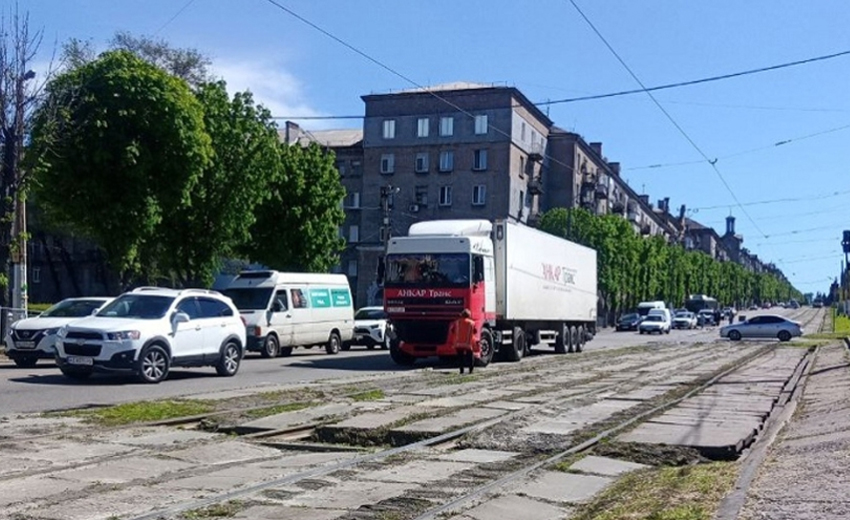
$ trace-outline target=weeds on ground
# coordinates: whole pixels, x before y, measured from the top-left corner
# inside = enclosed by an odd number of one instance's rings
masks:
[[[232,517],[244,509],[246,505],[241,501],[237,500],[233,500],[223,503],[214,505],[204,508],[187,511],[181,514],[181,518],[188,520],[196,520],[212,518],[221,518]]]
[[[73,410],[51,413],[50,415],[63,417],[78,417],[87,422],[105,426],[116,426],[137,423],[160,421],[181,417],[200,415],[211,412],[215,407],[211,402],[200,400],[164,400],[162,401],[144,401],[122,404],[100,408],[92,409]]]
[[[256,419],[288,412],[296,411],[315,406],[317,405],[317,403],[309,402],[296,402],[290,403],[269,406],[245,411],[243,415],[248,418],[252,419]]]
[[[637,471],[626,475],[588,504],[582,506],[573,517],[574,520],[711,520],[719,503],[732,487],[737,477],[738,467],[733,461],[677,467],[667,467]]]
[[[357,401],[370,401],[383,399],[385,395],[382,389],[373,389],[371,390],[365,391],[353,394],[349,396],[352,400]]]
[[[840,334],[842,337],[850,335],[850,317],[841,315],[835,315],[833,323],[833,329],[835,333]]]

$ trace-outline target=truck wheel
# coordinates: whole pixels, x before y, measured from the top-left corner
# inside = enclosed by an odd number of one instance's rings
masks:
[[[276,358],[279,354],[279,344],[276,337],[272,335],[267,336],[262,349],[261,350],[261,356],[264,358]]]
[[[575,351],[579,353],[583,351],[583,347],[585,343],[585,329],[583,325],[577,328],[575,334]]]
[[[512,334],[512,343],[511,348],[508,349],[506,353],[506,358],[508,361],[517,362],[521,360],[525,352],[526,346],[526,337],[522,327],[514,327]]]
[[[561,324],[560,330],[556,337],[555,344],[555,353],[560,354],[566,354],[569,342],[568,335],[569,337],[569,327],[565,324]]]
[[[492,334],[487,330],[483,330],[481,333],[479,342],[480,348],[480,358],[475,360],[475,366],[482,367],[486,367],[492,360],[494,352],[494,346]]]
[[[570,327],[571,345],[570,352],[577,352],[575,353],[581,352],[581,344],[579,336],[578,328],[575,326]]]
[[[415,363],[416,359],[415,357],[402,351],[398,343],[394,341],[390,346],[389,351],[391,358],[397,365],[404,366],[411,366]]]
[[[341,339],[338,333],[334,332],[331,332],[328,341],[326,345],[326,353],[329,354],[334,355],[339,353],[341,346]]]

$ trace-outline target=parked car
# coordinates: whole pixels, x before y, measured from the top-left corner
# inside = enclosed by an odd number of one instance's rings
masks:
[[[61,328],[57,333],[56,362],[63,374],[71,379],[86,379],[95,372],[133,373],[144,383],[158,383],[166,378],[171,368],[178,366],[191,367],[214,366],[220,376],[234,376],[239,369],[246,342],[245,323],[231,300],[218,292],[199,289],[140,288],[121,295],[99,310],[97,314],[74,322]]]
[[[673,320],[673,328],[680,329],[694,329],[697,325],[697,321],[696,316],[692,313],[688,311],[684,311],[682,312],[677,312]]]
[[[109,302],[112,298],[104,297],[67,298],[52,306],[37,316],[20,320],[12,324],[7,333],[5,342],[6,348],[6,355],[13,360],[18,367],[34,367],[40,359],[53,359],[55,355],[56,334],[60,328],[82,318],[90,316]]]
[[[369,349],[373,349],[380,345],[383,350],[389,349],[390,341],[390,326],[388,321],[388,317],[383,307],[365,307],[358,310],[354,316],[354,334],[352,340],[343,344],[342,350],[349,350],[351,346],[358,345],[364,345]]]
[[[782,341],[789,341],[794,337],[798,337],[802,336],[804,332],[799,322],[792,321],[777,315],[762,315],[753,317],[745,321],[725,326],[720,329],[720,336],[735,341],[745,338],[776,338]]]
[[[716,325],[716,322],[714,310],[710,309],[704,309],[698,312],[697,318],[698,322],[706,326],[710,325]]]
[[[663,333],[670,334],[671,325],[670,321],[665,320],[664,316],[657,314],[648,314],[638,326],[639,334],[651,334],[656,332],[660,334]]]
[[[622,315],[616,324],[616,331],[634,331],[638,330],[638,326],[642,320],[642,316],[637,313],[629,313]]]
[[[823,306],[823,302],[820,300],[815,300],[812,305],[814,309],[815,308],[822,308]]]

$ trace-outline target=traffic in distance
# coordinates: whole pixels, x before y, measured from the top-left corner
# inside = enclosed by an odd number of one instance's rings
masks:
[[[468,354],[471,365],[485,367],[495,359],[518,362],[534,347],[548,347],[560,354],[578,352],[597,334],[597,262],[595,250],[512,221],[446,220],[414,223],[406,236],[389,240],[383,266],[384,306],[355,309],[347,277],[340,274],[287,273],[268,270],[243,271],[223,291],[139,287],[116,297],[71,298],[58,303],[38,316],[15,322],[5,337],[6,355],[19,367],[34,367],[40,359],[54,359],[61,372],[70,379],[86,379],[96,373],[132,374],[144,383],[160,383],[173,367],[214,367],[219,376],[234,377],[248,351],[266,358],[291,355],[294,348],[319,348],[332,355],[356,346],[385,349],[397,365],[408,366],[425,357],[453,358]],[[615,330],[652,334],[722,325],[719,335],[734,341],[746,338],[771,338],[787,341],[804,333],[800,324],[780,316],[762,315],[734,320],[738,313],[733,307],[720,308],[716,300],[706,295],[691,295],[679,310],[662,301],[646,301],[620,316]],[[462,323],[468,323],[469,338],[461,342]],[[796,300],[785,306],[798,309]]]

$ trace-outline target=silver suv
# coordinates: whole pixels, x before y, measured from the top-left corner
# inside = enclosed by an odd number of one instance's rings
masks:
[[[95,372],[134,373],[144,383],[157,383],[165,379],[172,367],[191,367],[214,366],[220,376],[233,376],[238,372],[246,341],[245,325],[230,299],[217,292],[199,289],[178,290],[152,287],[144,287],[122,294],[91,317],[81,319],[60,329],[57,334],[56,351],[56,362],[63,374],[71,379],[85,379]]]

